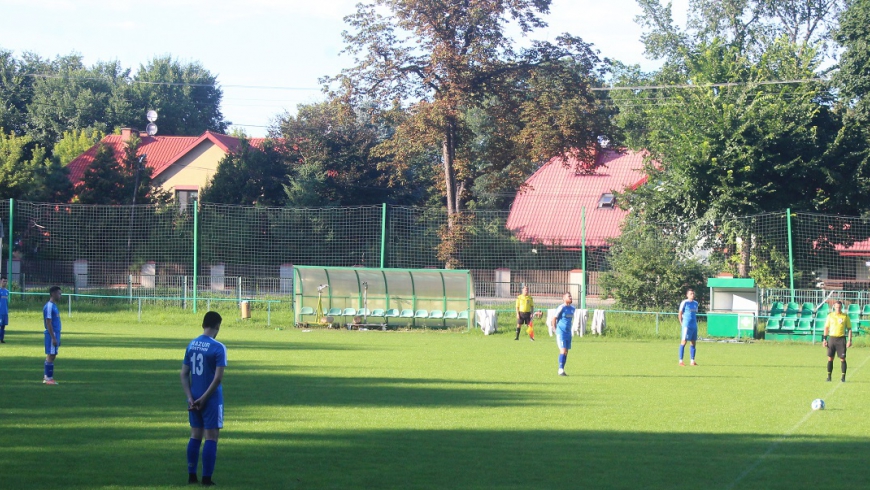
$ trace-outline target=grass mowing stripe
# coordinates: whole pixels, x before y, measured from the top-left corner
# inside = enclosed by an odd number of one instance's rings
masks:
[[[799,429],[804,423],[808,421],[815,411],[811,409],[810,411],[806,413],[800,421],[774,441],[763,454],[742,473],[726,488],[730,490],[736,487],[739,483],[762,463],[768,455],[770,455],[780,444]],[[830,399],[844,383],[837,383],[824,397]],[[858,367],[853,369],[852,376],[858,371],[870,360],[870,355],[864,359]]]

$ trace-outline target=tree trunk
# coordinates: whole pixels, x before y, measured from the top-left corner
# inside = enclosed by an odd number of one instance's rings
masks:
[[[442,162],[445,174],[445,191],[447,204],[448,220],[448,225],[452,227],[451,218],[455,213],[459,212],[459,193],[457,188],[455,168],[454,169],[455,151],[455,121],[450,120],[447,124],[442,145]]]
[[[738,237],[737,241],[740,257],[740,261],[738,267],[738,276],[741,278],[745,278],[749,277],[751,244],[750,240],[745,240]]]

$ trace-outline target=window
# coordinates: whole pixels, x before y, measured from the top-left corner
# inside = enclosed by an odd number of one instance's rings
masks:
[[[615,196],[611,193],[603,193],[598,202],[598,208],[609,208],[611,209],[615,207]]]
[[[178,203],[180,212],[187,212],[192,204],[198,200],[198,190],[176,190],[176,200]]]

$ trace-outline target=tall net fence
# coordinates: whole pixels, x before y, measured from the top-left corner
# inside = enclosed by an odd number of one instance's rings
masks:
[[[313,265],[333,267],[446,268],[471,269],[480,297],[513,297],[523,283],[531,286],[534,294],[558,296],[577,282],[577,270],[585,268],[586,295],[600,295],[599,275],[611,268],[613,236],[618,235],[625,212],[576,208],[564,201],[558,224],[531,236],[510,211],[471,210],[450,218],[443,209],[384,206],[313,208],[267,208],[211,204],[189,205],[92,206],[0,200],[3,272],[13,283],[33,289],[56,283],[79,290],[117,295],[187,297],[191,295],[236,298],[291,294],[293,265]],[[676,239],[689,254],[737,277],[753,277],[760,287],[793,295],[792,290],[847,291],[870,289],[870,218],[780,212],[736,218],[719,223],[663,224],[654,229],[663,238]]]

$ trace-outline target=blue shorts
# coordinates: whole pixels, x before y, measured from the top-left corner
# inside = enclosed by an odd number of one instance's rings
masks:
[[[8,314],[0,314],[0,326],[4,326],[8,325]]]
[[[61,342],[61,332],[55,331],[55,335],[57,339],[57,346],[53,345],[51,337],[47,330],[44,332],[45,354],[48,355],[57,355]]]
[[[557,328],[555,333],[558,347],[561,349],[566,349],[570,350],[572,341],[572,335],[571,331],[567,331],[563,330]]]
[[[681,341],[697,341],[698,333],[697,326],[692,327],[682,326]]]
[[[189,410],[189,423],[192,428],[217,429],[222,429],[223,425],[223,401],[221,396],[211,396],[204,407],[199,410]]]

